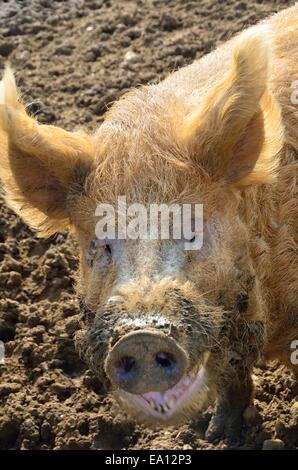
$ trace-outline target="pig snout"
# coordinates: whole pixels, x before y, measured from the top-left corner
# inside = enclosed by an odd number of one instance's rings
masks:
[[[173,338],[159,331],[149,330],[144,329],[129,333],[124,336],[113,346],[108,355],[105,362],[105,370],[108,377],[114,386],[135,394],[141,394],[153,391],[158,391],[162,392],[172,387],[181,379],[185,372],[188,364],[188,357],[186,353]]]

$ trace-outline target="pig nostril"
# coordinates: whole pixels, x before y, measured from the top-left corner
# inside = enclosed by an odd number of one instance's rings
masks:
[[[119,360],[117,364],[119,371],[123,372],[124,373],[129,373],[132,369],[134,367],[135,363],[136,362],[134,358],[130,356],[124,356]]]
[[[155,357],[155,362],[156,360],[157,364],[163,368],[169,369],[174,367],[176,365],[176,361],[174,356],[170,353],[164,352],[159,352]]]

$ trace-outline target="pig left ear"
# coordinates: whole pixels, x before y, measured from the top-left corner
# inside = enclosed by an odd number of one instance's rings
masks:
[[[54,126],[41,125],[33,118],[28,115],[18,96],[14,78],[12,71],[7,66],[3,79],[0,83],[0,177],[3,183],[7,202],[30,226],[38,231],[40,235],[48,236],[71,225],[69,209],[70,201],[83,190],[85,178],[91,169],[95,152],[92,138],[86,134],[68,132]]]
[[[258,30],[242,34],[239,38],[233,53],[231,69],[223,80],[211,89],[199,110],[195,110],[189,113],[182,125],[181,135],[197,164],[201,165],[208,172],[212,178],[241,187],[251,184],[272,182],[278,163],[278,155],[283,143],[283,133],[280,108],[268,89],[268,68],[270,39],[267,31],[260,26]]]

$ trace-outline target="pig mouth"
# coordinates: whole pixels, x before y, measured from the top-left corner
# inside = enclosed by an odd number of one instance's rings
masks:
[[[206,368],[202,366],[199,369],[196,367],[182,377],[177,384],[164,392],[152,391],[142,394],[134,394],[127,392],[122,393],[122,398],[126,399],[131,405],[139,409],[148,416],[156,420],[165,421],[170,420],[176,416],[177,414],[191,406],[198,406],[200,401],[201,403],[204,393],[208,390]]]

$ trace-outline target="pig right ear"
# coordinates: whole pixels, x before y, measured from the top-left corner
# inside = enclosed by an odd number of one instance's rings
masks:
[[[226,76],[213,87],[207,94],[200,107],[195,105],[193,110],[187,115],[182,125],[181,136],[196,163],[206,170],[210,177],[217,181],[222,181],[240,187],[254,184],[270,182],[275,175],[275,171],[278,165],[278,154],[283,144],[283,131],[280,106],[272,95],[268,83],[268,63],[270,59],[271,39],[269,30],[263,25],[240,35],[235,45],[232,57],[231,67]]]
[[[86,134],[68,132],[54,126],[44,125],[39,125],[35,119],[29,116],[19,99],[12,71],[7,67],[0,85],[0,177],[3,182],[7,202],[31,227],[39,231],[40,235],[47,236],[66,228],[70,225],[68,203],[71,197],[82,192],[85,178],[92,168],[94,149],[92,138]]]

